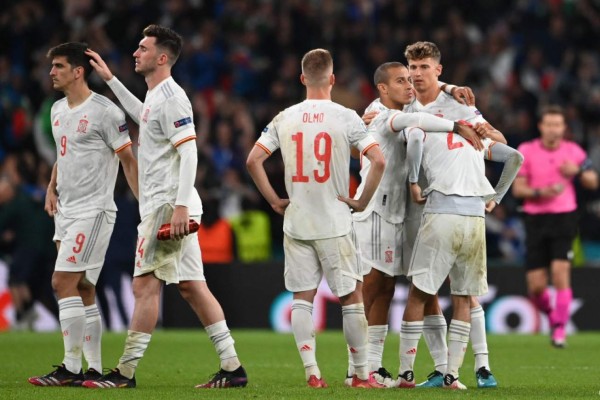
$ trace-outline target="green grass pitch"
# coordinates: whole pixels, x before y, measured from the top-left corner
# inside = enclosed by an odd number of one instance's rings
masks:
[[[343,386],[346,366],[346,349],[341,331],[320,332],[317,337],[317,355],[321,370],[330,387],[326,389],[312,389],[305,386],[303,369],[291,335],[255,330],[233,330],[238,353],[249,375],[249,385],[246,389],[206,390],[194,389],[194,385],[206,381],[218,368],[218,359],[210,342],[203,330],[164,330],[155,332],[147,352],[138,369],[136,389],[100,390],[77,388],[34,387],[27,382],[27,377],[49,372],[52,365],[62,361],[62,345],[60,333],[29,333],[13,332],[0,334],[1,371],[0,376],[0,399],[103,399],[158,399],[162,400],[181,399],[391,399],[403,398],[422,399],[576,399],[600,399],[600,333],[580,333],[569,338],[567,349],[559,350],[550,347],[548,338],[542,335],[532,336],[510,335],[488,337],[492,370],[499,381],[499,388],[482,390],[475,387],[472,352],[468,351],[461,373],[461,381],[469,387],[465,392],[450,392],[439,389],[403,389],[369,390],[351,389]],[[103,340],[103,361],[105,367],[114,367],[123,347],[125,333],[105,333]],[[389,334],[383,364],[396,376],[398,365],[398,334]],[[425,345],[421,340],[416,365],[416,381],[422,381],[433,367]]]

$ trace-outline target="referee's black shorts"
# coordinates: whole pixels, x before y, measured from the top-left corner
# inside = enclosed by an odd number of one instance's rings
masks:
[[[552,260],[572,260],[573,256],[573,242],[576,236],[578,228],[578,220],[576,211],[567,213],[541,214],[525,214],[526,243],[526,269],[531,270],[550,266]]]

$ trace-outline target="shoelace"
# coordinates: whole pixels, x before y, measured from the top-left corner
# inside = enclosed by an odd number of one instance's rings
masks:
[[[479,369],[478,372],[481,377],[485,379],[489,378],[490,374],[490,372],[485,368],[483,367]]]
[[[392,376],[386,369],[382,367],[377,372],[378,374],[384,378],[392,378]]]
[[[437,370],[433,372],[428,375],[427,379],[429,380],[439,375],[444,375],[442,374],[438,371]]]

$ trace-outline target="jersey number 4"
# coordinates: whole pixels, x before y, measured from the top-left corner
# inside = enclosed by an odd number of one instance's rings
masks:
[[[321,132],[314,138],[314,156],[322,167],[322,170],[313,169],[314,180],[319,183],[324,183],[330,178],[330,170],[332,143],[331,136],[326,132]],[[309,182],[309,176],[304,175],[303,161],[304,159],[303,132],[298,132],[292,136],[292,140],[296,143],[296,169],[295,173],[292,177],[292,182]]]

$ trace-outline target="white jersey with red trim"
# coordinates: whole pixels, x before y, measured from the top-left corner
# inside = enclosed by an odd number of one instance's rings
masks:
[[[349,193],[349,174],[350,146],[356,147],[362,154],[377,143],[373,137],[367,133],[367,129],[360,117],[353,111],[329,100],[306,100],[279,113],[264,130],[256,144],[270,154],[280,147],[285,167],[285,183],[290,202],[285,213],[283,232],[296,239],[309,240],[339,237],[351,232],[352,219],[349,207],[336,198],[340,195],[347,197]]]
[[[365,112],[376,110],[380,112],[370,123],[368,131],[379,144],[386,161],[386,167],[380,183],[367,207],[361,212],[353,213],[353,219],[359,221],[365,220],[372,212],[376,212],[385,220],[391,223],[402,223],[404,219],[407,193],[407,178],[408,170],[406,162],[406,139],[404,129],[398,132],[394,131],[388,119],[398,110],[390,110],[376,99]],[[355,199],[359,198],[363,191],[370,168],[369,160],[361,157],[361,168],[360,172],[361,182],[356,192]]]
[[[422,192],[425,196],[434,190],[445,195],[472,196],[477,196],[481,197],[496,194],[495,189],[491,185],[485,175],[485,165],[483,152],[488,150],[495,142],[489,139],[483,139],[484,150],[478,151],[463,137],[454,133],[448,133],[444,135],[436,134],[426,134],[424,144],[422,163],[428,182],[428,187]]]
[[[119,167],[119,160],[116,153],[131,144],[124,112],[106,97],[93,92],[84,102],[73,108],[69,108],[66,97],[54,103],[51,109],[52,132],[57,148],[57,186],[59,211],[67,218],[85,218],[95,216],[101,211],[117,211],[114,199],[114,189]]]
[[[453,194],[463,196],[482,196],[495,193],[489,182],[485,177],[485,166],[482,154],[478,152],[460,136],[456,134],[427,135],[425,143],[426,147],[433,147],[437,149],[425,152],[422,164],[427,173],[428,187],[424,190],[424,194],[436,190],[447,195]],[[423,105],[416,99],[404,108],[404,112],[425,112],[454,121],[466,121],[473,125],[486,121],[479,110],[473,106],[468,106],[458,102],[450,95],[441,91],[433,102]],[[462,145],[466,146],[462,151],[467,150],[477,154],[472,160],[471,166],[462,166],[458,163],[454,164],[457,154],[447,150],[459,149]],[[495,142],[487,140],[483,142],[486,148]],[[477,178],[475,183],[470,180]],[[440,165],[434,165],[439,161]],[[476,171],[468,168],[476,168]],[[433,172],[434,168],[438,172]],[[435,153],[439,150],[440,154]]]
[[[432,102],[424,106],[416,99],[404,108],[403,112],[424,112],[453,121],[463,120],[472,124],[486,122],[480,111],[475,106],[468,106],[458,102],[452,96],[441,91],[436,99]]]
[[[196,135],[191,104],[184,90],[170,76],[148,92],[141,110],[138,155],[139,183],[140,190],[139,199],[140,214],[142,219],[164,204],[170,204],[175,205],[178,191],[180,170],[180,157],[177,151],[176,147],[184,142],[196,139]],[[202,203],[195,187],[192,191],[192,198],[184,201],[188,206],[189,215],[202,215]]]

